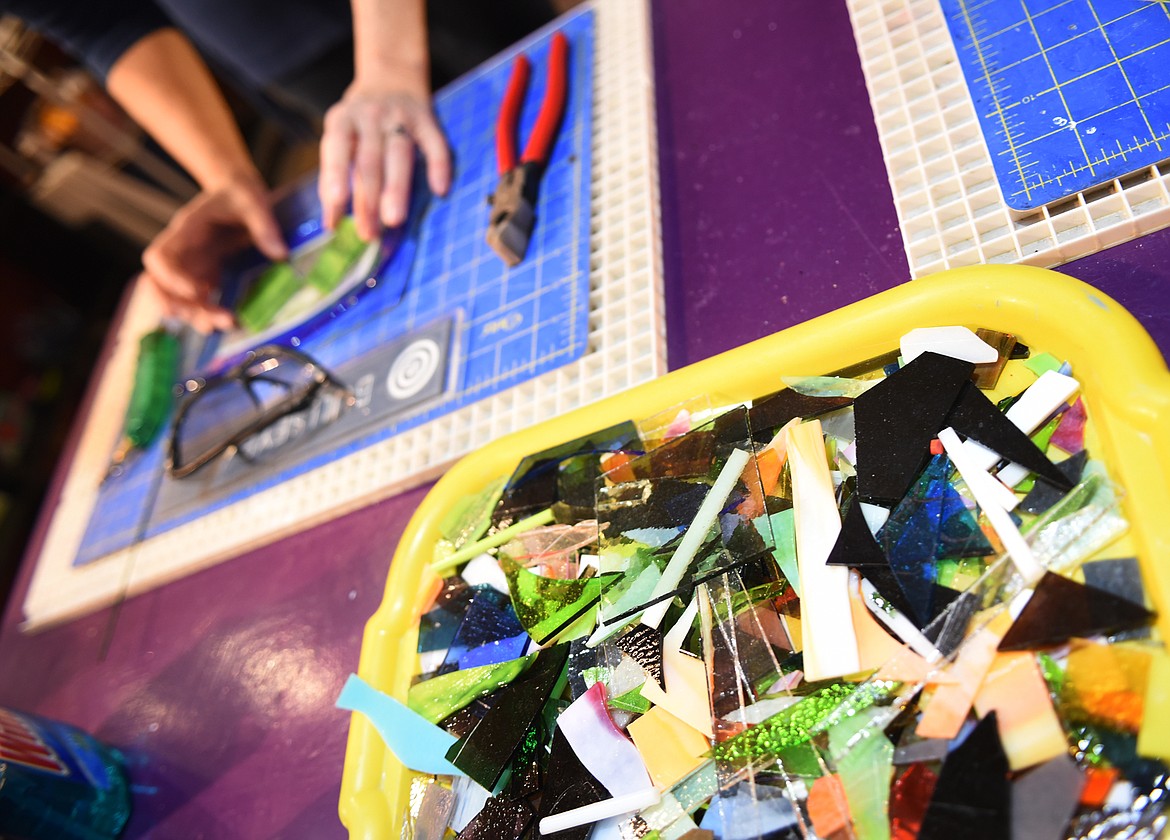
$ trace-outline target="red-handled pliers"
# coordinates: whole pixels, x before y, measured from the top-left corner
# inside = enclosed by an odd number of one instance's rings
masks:
[[[530,62],[523,53],[515,59],[497,121],[497,162],[500,179],[489,201],[491,207],[486,241],[508,266],[514,266],[524,259],[535,221],[535,208],[540,182],[565,108],[568,70],[568,41],[561,32],[553,34],[549,55],[546,89],[536,123],[521,156],[517,153],[518,121],[530,74]]]

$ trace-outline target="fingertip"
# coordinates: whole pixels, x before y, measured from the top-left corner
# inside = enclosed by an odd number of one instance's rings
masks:
[[[406,208],[403,202],[395,197],[391,199],[386,199],[382,202],[381,213],[381,220],[383,225],[388,228],[393,228],[402,225],[406,220]]]

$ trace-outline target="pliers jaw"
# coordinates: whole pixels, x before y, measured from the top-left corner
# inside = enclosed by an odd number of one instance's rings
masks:
[[[543,165],[536,162],[526,162],[512,168],[502,175],[493,194],[488,198],[491,208],[486,239],[489,245],[510,268],[517,265],[524,259],[535,223],[535,207]]]

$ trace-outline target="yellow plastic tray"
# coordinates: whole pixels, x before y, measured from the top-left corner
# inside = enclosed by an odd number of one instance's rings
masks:
[[[1092,454],[1108,463],[1111,474],[1125,489],[1124,511],[1132,526],[1129,538],[1142,565],[1164,638],[1170,636],[1170,563],[1153,561],[1170,556],[1170,376],[1160,351],[1134,318],[1116,302],[1087,284],[1049,270],[1019,266],[979,266],[946,271],[896,288],[667,375],[629,391],[501,439],[461,460],[433,487],[409,523],[395,552],[382,603],[365,628],[358,673],[375,687],[404,700],[415,669],[419,604],[442,517],[457,498],[509,473],[525,455],[625,420],[649,416],[700,394],[717,393],[721,400],[748,400],[781,389],[780,376],[821,374],[869,359],[897,347],[900,336],[915,327],[961,324],[1015,333],[1024,343],[1069,361],[1082,388],[1098,443]],[[398,838],[411,778],[361,714],[351,719],[338,811],[352,838]],[[764,300],[745,302],[745,306],[769,306]]]

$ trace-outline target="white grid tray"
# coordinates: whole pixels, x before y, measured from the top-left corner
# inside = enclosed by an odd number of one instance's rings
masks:
[[[1170,164],[1158,164],[1025,215],[1014,214],[1004,203],[951,37],[937,0],[848,0],[850,15],[888,173],[911,274],[914,278],[952,267],[983,263],[1020,263],[1051,267],[1170,225]]]

